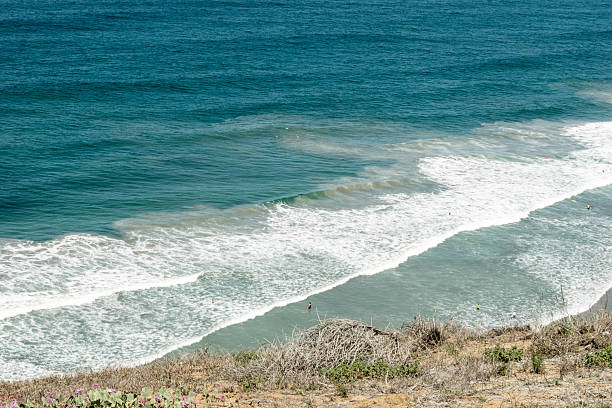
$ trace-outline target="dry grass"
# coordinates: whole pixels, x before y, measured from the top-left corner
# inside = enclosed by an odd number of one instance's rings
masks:
[[[552,323],[538,332],[534,333],[533,347],[536,352],[545,356],[550,357],[565,355],[593,349],[603,348],[612,343],[612,315],[605,313],[604,313],[585,318],[568,317]]]
[[[136,367],[126,367],[108,368],[98,371],[79,372],[68,375],[61,375],[46,377],[20,382],[0,382],[0,396],[15,398],[19,401],[38,400],[51,390],[54,394],[72,395],[76,388],[83,387],[91,388],[95,383],[103,387],[110,387],[128,392],[138,393],[145,387],[156,389],[163,387],[172,387],[186,390],[199,388],[223,365],[232,360],[227,356],[215,356],[202,352],[198,352],[185,358],[169,360],[162,360]]]
[[[589,385],[612,374],[609,368],[585,368],[583,363],[585,354],[612,344],[612,315],[599,315],[588,319],[564,319],[537,331],[525,326],[492,330],[486,333],[479,333],[461,328],[458,324],[417,317],[399,331],[384,331],[360,322],[343,319],[329,319],[310,329],[295,334],[283,344],[275,343],[268,344],[255,351],[243,351],[234,355],[199,352],[181,359],[159,361],[134,368],[111,368],[95,372],[83,372],[65,376],[55,376],[22,382],[0,383],[0,400],[15,397],[21,401],[38,399],[48,391],[69,395],[78,387],[90,387],[94,384],[137,393],[143,388],[175,387],[184,392],[201,392],[215,383],[227,384],[228,389],[241,389],[252,393],[283,389],[293,393],[311,390],[328,395],[412,393],[420,405],[438,405],[461,400],[475,407],[489,398],[505,399],[504,392],[521,402],[523,398],[537,401],[530,391],[534,387],[550,397],[551,390],[567,388],[558,394],[588,401],[593,389],[609,392],[612,386]],[[344,384],[333,381],[325,374],[342,364],[349,365],[356,362],[371,364],[380,363],[395,367],[418,362],[417,375],[399,375],[381,378],[368,378]],[[522,348],[525,353],[522,361],[498,362],[485,357],[484,350],[496,346]],[[610,401],[596,392],[593,401]],[[537,371],[534,362],[541,361],[541,367]],[[552,387],[549,378],[555,378]]]
[[[398,332],[386,332],[357,321],[342,319],[329,319],[314,327],[296,335],[284,344],[269,344],[260,349],[255,357],[242,364],[232,367],[231,374],[240,381],[262,380],[280,387],[314,388],[329,385],[322,372],[343,363],[351,364],[359,360],[370,364],[380,361],[393,365],[402,364],[409,360],[411,354],[410,345],[405,334]]]
[[[412,342],[412,348],[416,351],[429,349],[445,342],[451,341],[457,344],[461,344],[475,336],[474,332],[463,328],[457,323],[452,320],[441,322],[435,318],[431,319],[420,316],[416,316],[413,321],[402,325],[402,330],[406,335],[408,339]]]

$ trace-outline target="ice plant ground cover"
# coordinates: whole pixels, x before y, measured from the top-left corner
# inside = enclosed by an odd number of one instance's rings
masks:
[[[186,395],[173,388],[162,388],[155,392],[150,388],[145,388],[138,394],[123,392],[114,388],[101,388],[98,384],[94,384],[91,390],[86,391],[81,387],[77,388],[71,396],[56,395],[49,391],[38,401],[32,401],[20,402],[15,399],[5,402],[0,402],[0,408],[85,408],[102,407],[125,408],[137,407],[150,408],[186,408],[195,407],[197,399],[207,402],[218,400],[224,400],[224,394],[218,394],[217,389],[199,394],[192,391]]]

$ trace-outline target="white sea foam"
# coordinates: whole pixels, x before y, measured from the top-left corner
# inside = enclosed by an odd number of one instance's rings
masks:
[[[0,303],[0,320],[35,310],[85,304],[120,291],[135,291],[153,287],[166,287],[196,281],[198,274],[185,271],[174,273],[172,267],[173,260],[157,256],[146,248],[150,243],[129,243],[123,240],[108,237],[88,235],[69,235],[48,242],[10,241],[3,245],[0,257],[0,269],[6,278],[0,287],[1,298]]]
[[[61,237],[49,242],[12,241],[1,244],[0,274],[8,277],[0,282],[0,359],[13,361],[10,356],[29,346],[30,354],[4,377],[13,378],[23,375],[25,364],[34,364],[46,373],[56,364],[66,371],[80,366],[97,367],[120,361],[143,361],[189,343],[213,331],[342,284],[355,276],[373,274],[389,269],[463,231],[516,222],[533,212],[590,189],[612,184],[611,142],[612,122],[566,126],[562,132],[551,133],[537,124],[519,126],[514,134],[540,133],[539,143],[566,146],[568,140],[580,146],[562,155],[563,148],[552,158],[537,156],[528,148],[523,155],[510,155],[508,146],[492,148],[492,142],[483,137],[453,141],[435,152],[463,151],[467,154],[430,155],[421,141],[378,148],[376,155],[397,162],[389,167],[372,167],[365,170],[368,199],[349,208],[329,208],[304,201],[298,205],[278,204],[247,207],[217,212],[202,210],[202,218],[197,211],[162,222],[145,218],[118,224],[124,231],[123,239],[81,234]],[[377,185],[376,181],[400,180],[409,172],[439,186],[430,192],[417,192],[409,189],[409,183],[397,183],[394,187],[407,189],[403,192],[387,192],[387,184]],[[511,133],[512,124],[487,125],[491,132]],[[58,342],[66,349],[79,351],[71,354],[55,350]],[[88,333],[86,338],[73,327],[75,321]],[[512,137],[502,143],[518,144],[521,138]],[[361,149],[343,152],[365,154]],[[45,324],[55,322],[52,330]],[[483,152],[494,151],[490,158]]]

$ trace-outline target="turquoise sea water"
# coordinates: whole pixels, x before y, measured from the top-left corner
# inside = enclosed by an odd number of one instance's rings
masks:
[[[148,361],[176,350],[212,344],[227,348],[251,346],[334,315],[399,326],[417,314],[458,319],[472,327],[486,328],[507,324],[513,311],[521,323],[541,324],[564,313],[585,310],[612,284],[612,3],[597,1],[488,2],[462,1],[198,1],[160,2],[4,0],[0,4],[0,346],[0,379],[28,378],[83,368]]]

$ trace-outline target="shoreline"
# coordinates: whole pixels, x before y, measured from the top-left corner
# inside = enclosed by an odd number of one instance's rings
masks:
[[[609,287],[605,293],[594,303],[588,309],[583,312],[576,315],[576,317],[587,317],[590,315],[603,311],[608,311],[608,312],[612,311],[612,287]]]
[[[571,316],[571,320],[559,319],[540,329],[523,326],[509,326],[480,333],[431,319],[418,319],[403,332],[389,332],[357,321],[345,319],[329,319],[302,333],[288,345],[273,345],[264,350],[239,352],[229,355],[212,355],[204,351],[182,359],[161,361],[130,368],[117,367],[17,382],[0,382],[0,403],[13,401],[22,403],[16,408],[33,408],[22,402],[65,396],[75,397],[86,389],[86,396],[93,398],[100,393],[123,395],[138,395],[142,399],[167,394],[164,390],[175,392],[191,408],[204,408],[208,406],[278,408],[318,406],[332,408],[351,406],[362,408],[377,406],[436,407],[449,402],[455,406],[493,407],[509,403],[513,406],[574,406],[578,400],[582,406],[608,406],[612,401],[612,364],[607,357],[612,350],[612,313],[600,313],[611,308],[604,295],[589,311]],[[62,408],[57,404],[46,404],[47,408]],[[95,406],[87,401],[86,408]]]
[[[612,313],[612,285],[603,295],[586,310],[578,313],[567,313],[564,315],[556,318],[545,324],[540,327],[541,330],[558,322],[568,318],[586,320],[595,317],[603,312]],[[126,364],[113,365],[95,370],[93,371],[99,371],[112,368],[121,368],[132,369],[145,366],[149,364],[165,360],[192,354],[197,354],[203,350],[207,350],[207,347],[197,347],[185,353],[179,351],[183,349],[199,342],[191,339],[186,343],[172,350],[161,353],[153,358],[147,358]],[[78,373],[82,370],[76,370],[72,372],[52,374],[39,377],[27,378],[15,380],[8,380],[0,379],[0,382],[17,382],[30,381],[48,377],[61,376],[70,376]],[[247,347],[239,348],[238,352],[251,349]],[[207,345],[220,350],[224,350],[216,345]],[[228,326],[234,324],[243,322],[231,322]],[[261,316],[263,314],[257,314],[255,317]],[[252,317],[246,320],[254,319]],[[503,325],[499,327],[507,327]],[[269,310],[263,313],[269,312]]]

